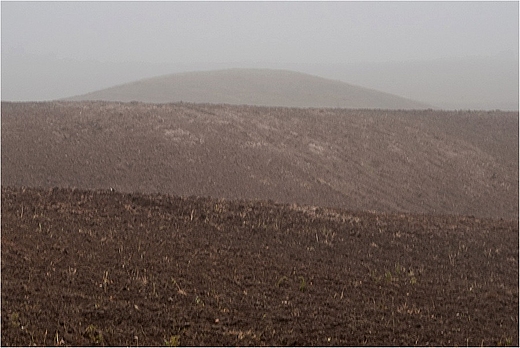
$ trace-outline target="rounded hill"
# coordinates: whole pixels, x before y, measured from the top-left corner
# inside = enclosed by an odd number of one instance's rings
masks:
[[[68,98],[65,100],[78,101],[94,100],[127,102],[134,101],[150,103],[157,103],[186,102],[243,105],[302,107],[328,107],[351,108],[392,109],[428,109],[430,105],[382,92],[348,84],[340,81],[327,79],[302,73],[284,70],[256,69],[230,69],[226,70],[181,73],[145,79],[104,89],[86,94]]]

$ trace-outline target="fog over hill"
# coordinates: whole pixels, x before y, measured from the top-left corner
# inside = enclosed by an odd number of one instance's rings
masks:
[[[413,100],[442,109],[505,110],[517,111],[519,104],[518,57],[506,55],[491,57],[401,62],[380,62],[324,64],[280,63],[259,62],[253,63],[230,62],[224,63],[171,63],[122,62],[116,63],[68,59],[58,59],[54,57],[39,57],[27,54],[14,54],[10,52],[2,53],[2,101],[47,101],[82,95],[95,91],[155,77],[198,71],[207,71],[231,69],[265,69],[294,71],[336,81],[342,81],[352,85],[387,93]]]
[[[518,53],[511,55],[506,53],[492,57],[470,57],[455,59],[439,59],[427,61],[412,61],[373,63],[300,65],[293,67],[299,71],[310,71],[317,75],[325,77],[332,77],[357,85],[363,86],[434,105],[439,108],[450,110],[464,109],[479,110],[506,110],[517,111],[519,106],[519,68]]]
[[[228,69],[213,71],[181,73],[145,79],[65,99],[70,101],[93,100],[128,102],[133,101],[156,103],[186,102],[245,105],[300,107],[329,107],[352,108],[391,109],[425,109],[433,106],[385,93],[348,84],[343,82],[286,70],[260,69]]]
[[[348,84],[382,92],[448,110],[518,110],[519,80],[519,1],[483,1],[427,2],[344,1],[234,2],[188,1],[116,2],[106,1],[84,2],[56,2],[4,1],[2,5],[2,78],[1,101],[48,101],[77,96],[145,79],[189,72],[231,69],[273,69],[294,71]],[[263,95],[264,91],[248,86],[271,102],[272,96]],[[313,101],[337,102],[334,98]]]

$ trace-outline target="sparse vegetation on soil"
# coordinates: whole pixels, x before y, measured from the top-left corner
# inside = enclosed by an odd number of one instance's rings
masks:
[[[134,194],[66,189],[38,189],[2,187],[2,345],[152,345],[167,346],[190,345],[383,345],[518,345],[518,220],[486,219],[463,216],[375,213],[250,201]]]

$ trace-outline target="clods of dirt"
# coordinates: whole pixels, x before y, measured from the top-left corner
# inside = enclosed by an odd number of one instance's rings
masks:
[[[316,345],[430,345],[441,346],[472,345],[518,345],[518,220],[477,219],[473,217],[370,213],[282,204],[266,201],[248,201],[64,189],[35,189],[2,187],[1,288],[2,345],[152,345],[156,346],[199,345],[231,346]]]

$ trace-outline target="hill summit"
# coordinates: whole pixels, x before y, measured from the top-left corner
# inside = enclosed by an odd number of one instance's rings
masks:
[[[169,103],[182,101],[186,102],[243,105],[299,107],[327,107],[350,108],[391,109],[426,109],[432,106],[387,93],[348,84],[340,81],[327,79],[302,73],[284,70],[258,69],[228,69],[215,71],[191,72],[174,74],[145,79],[104,89],[86,94],[68,98],[65,100],[78,101],[94,100],[127,102],[134,101],[150,103]]]

